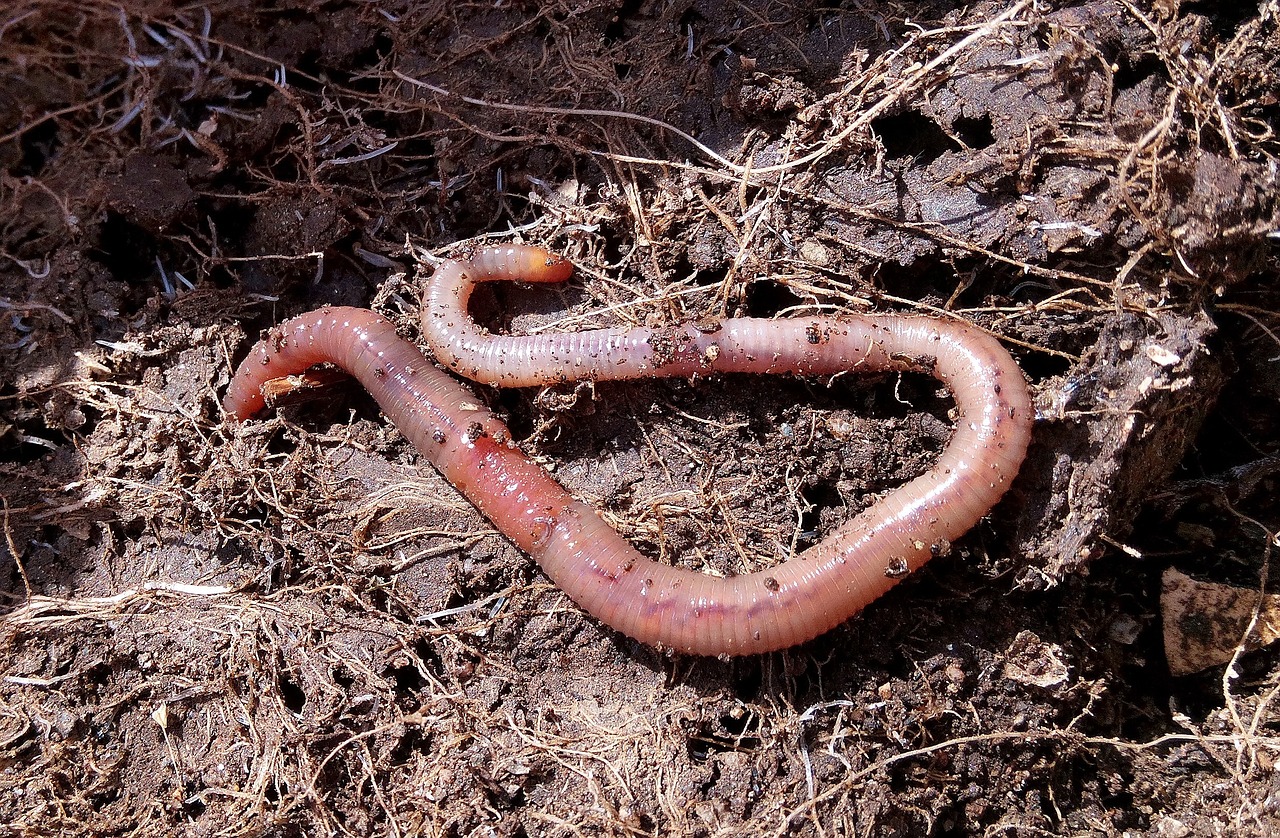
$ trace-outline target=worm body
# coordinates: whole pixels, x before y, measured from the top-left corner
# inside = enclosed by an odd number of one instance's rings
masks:
[[[262,383],[324,361],[333,362],[357,377],[412,442],[505,535],[537,560],[549,577],[586,611],[631,637],[691,653],[741,655],[780,649],[808,640],[847,620],[974,525],[1002,496],[1022,463],[1029,440],[1032,414],[1026,382],[1015,362],[993,337],[967,324],[913,316],[860,316],[779,320],[744,318],[661,329],[636,328],[521,337],[491,336],[471,320],[465,308],[475,282],[493,280],[564,281],[572,270],[569,263],[536,247],[490,248],[440,267],[429,284],[423,306],[423,330],[438,359],[463,375],[501,386],[530,386],[579,379],[608,380],[718,373],[831,374],[850,370],[871,372],[910,370],[932,374],[953,392],[959,417],[953,438],[932,469],[890,493],[808,550],[769,570],[724,579],[648,560],[515,447],[505,424],[377,315],[361,309],[332,308],[297,317],[269,332],[237,370],[223,404],[228,414],[241,420],[262,409]]]

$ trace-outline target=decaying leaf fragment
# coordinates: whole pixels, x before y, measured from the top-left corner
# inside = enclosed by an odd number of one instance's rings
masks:
[[[1258,592],[1253,589],[1198,581],[1170,567],[1163,575],[1161,602],[1165,650],[1171,673],[1177,677],[1229,662],[1247,629],[1258,601]],[[1246,641],[1249,649],[1270,645],[1280,636],[1280,595],[1270,594],[1264,596],[1257,624]]]

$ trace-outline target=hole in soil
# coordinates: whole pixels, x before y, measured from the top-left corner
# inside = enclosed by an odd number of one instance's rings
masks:
[[[743,735],[736,731],[730,731],[730,736],[701,729],[691,734],[686,743],[690,759],[696,762],[705,762],[715,754],[729,752],[749,752],[759,748],[762,742],[757,736]],[[722,724],[726,721],[733,721],[735,725],[743,727],[744,731],[758,729],[758,721],[754,714],[746,713],[740,721],[726,714],[720,720]]]
[[[749,731],[754,733],[758,728],[759,722],[754,713],[744,712],[740,717],[727,713],[721,715],[720,721],[725,730],[737,737]]]
[[[623,39],[626,29],[626,23],[629,18],[634,16],[643,7],[643,0],[626,0],[613,18],[606,26],[603,33],[605,45],[611,45]]]
[[[696,763],[705,763],[715,754],[729,750],[721,744],[713,741],[704,734],[694,734],[689,737],[686,743],[687,752],[690,760]]]
[[[35,126],[22,134],[18,140],[22,156],[19,165],[12,171],[16,177],[30,176],[39,176],[45,165],[61,147],[56,120],[51,120],[40,125]]]
[[[88,668],[85,674],[88,683],[104,689],[108,687],[110,680],[111,669],[106,663],[101,663]],[[70,667],[69,661],[64,664],[59,666],[55,672],[55,677],[66,675]]]
[[[1232,4],[1216,2],[1188,2],[1180,6],[1178,10],[1179,15],[1184,18],[1189,15],[1202,15],[1210,21],[1216,33],[1225,39],[1231,38],[1246,20],[1258,14],[1258,7],[1249,3]]]
[[[424,681],[416,666],[406,665],[388,669],[385,674],[394,680],[396,691],[402,693],[413,694],[422,688]]]
[[[763,683],[763,673],[758,660],[754,658],[738,660],[732,680],[732,688],[734,696],[745,702],[755,700]]]
[[[389,754],[389,761],[392,766],[404,765],[412,757],[417,753],[426,749],[426,743],[418,727],[408,727]]]
[[[696,271],[687,259],[683,258],[677,261],[676,270],[672,272],[674,276],[683,276],[694,275],[694,281],[697,286],[702,288],[717,287],[723,283],[728,273],[727,267]]]
[[[62,434],[51,429],[45,423],[37,421],[31,427],[13,428],[10,434],[5,435],[4,445],[0,445],[0,462],[10,462],[18,464],[28,464],[52,453],[52,449],[38,440],[42,440],[58,444],[62,439]]]
[[[114,784],[107,789],[88,795],[87,800],[93,811],[100,812],[107,807],[115,803],[121,799],[121,792],[124,787],[123,784]]]
[[[536,416],[532,408],[533,403],[524,389],[503,388],[497,391],[494,407],[503,417],[514,438],[523,440],[529,438],[534,432]]]
[[[993,144],[994,140],[992,119],[988,113],[978,118],[960,117],[955,120],[952,126],[953,130],[967,146],[975,150],[983,149]]]
[[[107,724],[93,724],[90,729],[90,734],[94,744],[101,746],[106,746],[110,744],[114,741],[113,730],[111,726]]]
[[[152,234],[113,211],[108,211],[106,219],[100,227],[97,247],[90,253],[119,280],[133,282],[149,277],[155,270],[156,243]]]
[[[45,525],[40,528],[40,540],[47,544],[52,545],[63,535],[64,531],[62,527],[55,525]]]
[[[801,491],[809,507],[801,512],[801,528],[800,541],[803,546],[817,541],[821,532],[821,514],[828,509],[843,509],[844,502],[835,485],[826,481]]]
[[[443,671],[443,662],[433,646],[424,638],[417,640],[413,647],[414,653],[423,664],[423,668],[430,672],[437,673]]]
[[[748,284],[745,293],[745,312],[747,316],[768,318],[776,316],[784,311],[804,303],[803,299],[788,288],[772,281],[765,280]]]
[[[1144,55],[1131,63],[1122,59],[1119,63],[1119,68],[1114,74],[1114,86],[1117,91],[1124,90],[1135,86],[1150,77],[1155,77],[1161,79],[1167,78],[1167,72],[1161,62],[1156,56]],[[1126,54],[1122,57],[1131,59],[1136,57],[1130,54]]]
[[[280,561],[274,561],[267,567],[267,575],[265,587],[266,592],[272,592],[284,586],[285,582],[285,572],[284,563]]]
[[[216,229],[220,240],[239,240],[245,238],[252,224],[255,212],[244,204],[230,199],[224,200],[211,200],[206,210],[207,220],[205,226],[210,229]]]
[[[381,612],[387,609],[391,600],[387,591],[376,589],[366,594],[371,608],[377,612]]]
[[[793,676],[794,694],[798,696],[804,696],[811,695],[814,688],[814,676],[812,667],[806,667],[801,671]]]
[[[383,58],[392,54],[396,44],[385,30],[379,29],[369,46],[352,54],[344,63],[348,67],[369,67],[377,65]],[[349,73],[331,63],[325,67],[325,72],[331,77],[340,73],[344,87],[370,95],[376,95],[381,89],[379,80],[371,73]]]
[[[1132,812],[1135,799],[1132,793],[1125,791],[1103,797],[1103,802],[1114,811],[1127,812]],[[1055,817],[1055,813],[1049,810],[1049,806],[1045,806],[1045,815],[1050,818]]]
[[[954,303],[955,308],[979,304],[993,290],[995,283],[1004,279],[997,274],[982,271],[975,277],[968,271],[971,266],[975,267],[979,264],[976,260],[964,259],[943,262],[922,259],[907,267],[891,262],[883,263],[876,275],[876,285],[897,296],[939,304],[945,303],[954,290],[973,278],[972,283],[959,294]]]
[[[1028,379],[1032,381],[1040,381],[1053,376],[1064,374],[1070,369],[1071,363],[1068,359],[1042,352],[1018,353],[1018,361]],[[1068,381],[1066,387],[1077,389],[1090,382],[1078,380],[1074,382]],[[1069,349],[1064,351],[1073,351]]]
[[[677,20],[677,24],[682,35],[687,32],[687,27],[692,25],[705,23],[708,20],[694,8],[691,7],[681,14]]]
[[[306,696],[302,688],[282,672],[278,680],[282,698],[287,709],[296,714],[301,714],[306,702]]]
[[[891,159],[902,158],[916,158],[922,164],[928,164],[947,151],[961,151],[960,147],[931,119],[915,110],[873,120],[872,128],[880,138],[886,150],[886,156]]]
[[[145,523],[143,519],[138,516],[122,523],[120,528],[124,535],[125,539],[132,541],[136,541],[141,537],[145,530]]]

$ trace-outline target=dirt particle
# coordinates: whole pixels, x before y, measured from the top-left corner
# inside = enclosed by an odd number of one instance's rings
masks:
[[[903,556],[893,556],[889,558],[886,568],[884,571],[885,576],[892,579],[900,579],[905,577],[910,573],[910,568],[906,558]]]

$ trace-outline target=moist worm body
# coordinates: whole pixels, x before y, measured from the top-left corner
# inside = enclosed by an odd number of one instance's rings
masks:
[[[327,308],[292,319],[274,329],[253,348],[234,376],[223,406],[233,418],[246,419],[262,408],[261,384],[321,362],[335,363],[356,377],[409,439],[500,531],[537,560],[549,577],[583,608],[614,628],[642,641],[703,655],[742,655],[789,647],[827,631],[855,614],[974,525],[1003,495],[1021,464],[1029,441],[1032,413],[1025,379],[1012,358],[990,335],[963,323],[913,316],[860,316],[774,320],[741,318],[663,329],[640,328],[519,337],[492,336],[479,328],[465,312],[474,282],[492,280],[563,281],[571,265],[536,247],[491,248],[443,265],[431,279],[423,309],[424,334],[439,359],[463,375],[502,386],[529,386],[580,379],[609,380],[731,372],[820,374],[914,370],[931,374],[952,390],[959,416],[952,440],[931,470],[900,487],[807,550],[769,570],[724,579],[661,564],[644,557],[514,446],[506,425],[374,312],[350,308]]]

